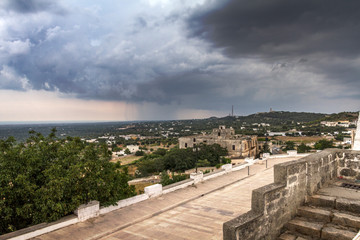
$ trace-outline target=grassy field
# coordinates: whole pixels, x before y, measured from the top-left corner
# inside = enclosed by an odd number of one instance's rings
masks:
[[[274,140],[270,139],[270,141],[284,141],[282,142],[288,141],[292,141],[300,143],[302,142],[306,144],[307,143],[316,142],[322,139],[326,139],[325,137],[319,136],[301,136],[297,137],[287,136],[277,136],[273,138],[275,139]]]
[[[121,162],[121,165],[126,165],[131,163],[141,158],[141,156],[128,155],[130,156],[118,157],[114,158],[110,161],[112,162],[116,162],[115,163],[119,161]]]

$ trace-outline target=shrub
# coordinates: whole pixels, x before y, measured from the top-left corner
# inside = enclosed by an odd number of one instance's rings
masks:
[[[127,183],[129,179],[127,169],[109,161],[111,157],[106,145],[87,144],[78,138],[57,139],[55,135],[56,130],[54,129],[48,137],[44,137],[40,133],[32,132],[26,143],[16,144],[15,139],[10,137],[6,140],[0,140],[0,234],[14,231],[32,225],[44,222],[54,221],[73,212],[78,206],[93,200],[97,200],[104,206],[115,204],[119,200],[135,195],[135,189]]]

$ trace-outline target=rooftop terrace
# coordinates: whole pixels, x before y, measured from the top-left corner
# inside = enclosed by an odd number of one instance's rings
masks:
[[[223,233],[223,223],[238,216],[239,215],[245,213],[251,209],[251,196],[252,190],[268,184],[274,181],[273,166],[276,164],[285,162],[300,158],[295,156],[285,158],[273,159],[268,159],[268,168],[266,168],[265,161],[257,163],[247,168],[238,171],[230,172],[224,175],[181,189],[122,208],[89,220],[71,225],[60,229],[34,238],[43,240],[48,239],[133,239],[222,239]]]

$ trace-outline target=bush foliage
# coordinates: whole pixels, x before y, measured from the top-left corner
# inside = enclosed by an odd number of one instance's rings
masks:
[[[178,182],[182,181],[189,178],[189,174],[181,174],[175,175],[173,172],[171,179],[170,177],[167,173],[166,171],[163,171],[161,175],[161,181],[160,183],[164,186],[172,184]]]
[[[201,144],[195,149],[191,148],[183,149],[175,148],[168,150],[163,149],[159,149],[153,153],[146,155],[138,161],[137,165],[140,176],[147,176],[155,173],[159,173],[165,170],[169,170],[173,172],[182,172],[188,169],[204,166],[215,166],[222,163],[227,163],[228,161],[221,157],[227,155],[228,153],[226,149],[217,144],[209,145]]]
[[[0,235],[39,223],[53,221],[70,214],[80,205],[96,199],[104,206],[115,204],[118,200],[135,195],[135,189],[127,184],[128,178],[127,169],[120,169],[120,165],[109,162],[110,154],[105,145],[88,144],[77,138],[58,139],[55,135],[55,128],[47,138],[33,131],[25,143],[17,144],[14,138],[10,137],[6,140],[0,140]]]

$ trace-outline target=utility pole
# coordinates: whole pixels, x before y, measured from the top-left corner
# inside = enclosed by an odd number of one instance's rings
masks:
[[[234,115],[234,106],[232,104],[232,118]]]

